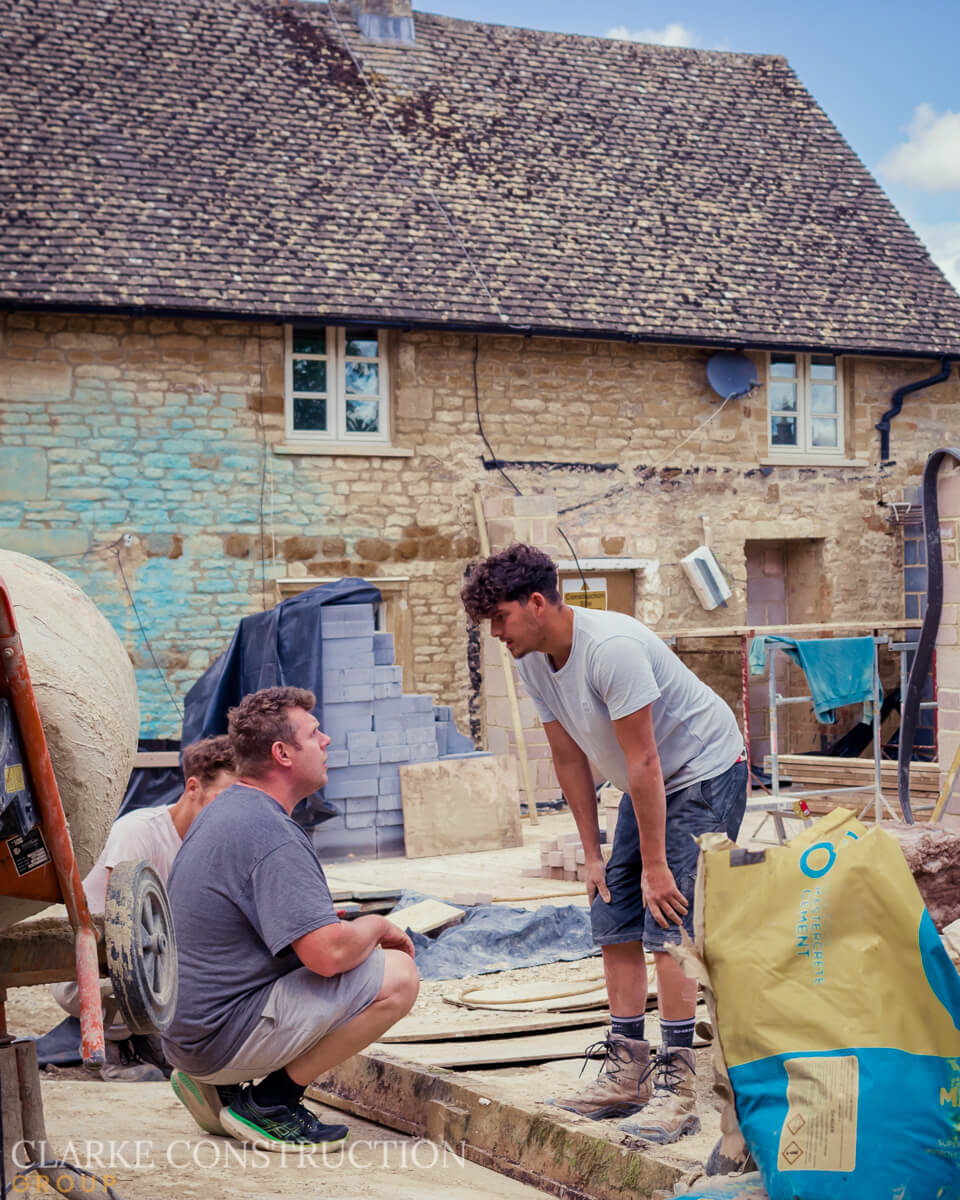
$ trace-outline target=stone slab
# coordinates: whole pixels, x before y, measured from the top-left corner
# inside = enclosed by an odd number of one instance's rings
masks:
[[[399,767],[403,806],[407,858],[522,846],[519,797],[515,760],[507,756],[492,756],[488,758],[458,760],[454,763],[429,761]]]

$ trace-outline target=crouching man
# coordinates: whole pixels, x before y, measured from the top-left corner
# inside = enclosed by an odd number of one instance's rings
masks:
[[[376,1040],[412,1007],[419,987],[410,938],[385,919],[371,914],[345,923],[338,919],[322,869],[307,833],[290,816],[297,803],[326,783],[326,737],[312,713],[315,696],[302,688],[272,687],[249,695],[229,713],[229,735],[236,762],[237,783],[222,793],[196,820],[176,859],[168,883],[180,964],[180,994],[175,1018],[163,1041],[166,1056],[176,1068],[170,1081],[176,1094],[206,1132],[225,1133],[268,1150],[335,1144],[348,1136],[345,1125],[324,1125],[302,1102],[307,1084]]]

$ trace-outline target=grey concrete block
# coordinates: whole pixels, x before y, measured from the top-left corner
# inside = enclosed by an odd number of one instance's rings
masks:
[[[413,698],[415,702],[412,710],[416,712],[430,713],[432,721],[433,699],[432,695],[422,694],[424,695],[416,694]]]
[[[404,720],[408,718],[409,714],[404,706],[402,694],[398,697],[380,698],[374,700],[374,717],[382,719],[392,718],[399,720]]]
[[[346,748],[334,747],[331,745],[327,750],[327,765],[329,770],[344,768],[348,767],[348,752]]]
[[[381,700],[399,698],[402,694],[402,685],[398,682],[394,683],[375,684],[373,687],[373,698],[376,700]]]
[[[349,798],[345,801],[346,807],[346,816],[352,813],[365,812],[373,812],[378,810],[378,795],[371,796],[358,796]]]
[[[394,663],[395,657],[395,652],[393,635],[389,633],[374,633],[374,647],[375,661],[377,665],[389,665]]]
[[[348,731],[346,738],[348,750],[376,748],[378,744],[376,733],[371,730],[365,730],[361,731]]]
[[[377,729],[376,733],[378,744],[381,748],[395,746],[406,746],[405,735],[403,729],[393,729],[381,730]]]
[[[336,816],[331,816],[325,819],[323,824],[326,829],[345,829],[345,816],[341,814]]]
[[[410,760],[410,748],[406,745],[381,746],[379,751],[380,761],[383,764],[406,762]]]
[[[451,707],[447,706],[435,706],[433,710],[435,722],[453,722],[453,711]]]
[[[492,757],[492,752],[486,751],[474,751],[468,752],[458,752],[439,756],[445,761],[483,757]]]
[[[402,811],[391,810],[378,812],[376,816],[376,824],[378,827],[385,826],[403,826],[403,815]]]
[[[346,822],[347,830],[360,829],[368,828],[375,825],[377,813],[373,812],[362,812],[354,813],[348,811],[346,815]]]
[[[378,684],[393,683],[400,684],[402,681],[402,668],[397,666],[389,666],[377,665],[374,669],[374,683]]]
[[[324,685],[323,704],[367,702],[374,701],[376,689],[374,684],[337,684],[335,685]]]
[[[352,668],[374,668],[374,658],[372,644],[372,638],[356,637],[324,640],[322,652],[322,669],[326,671]]]
[[[378,796],[377,804],[377,808],[379,812],[390,811],[402,811],[402,798],[398,790],[396,793],[383,793]]]
[[[386,796],[395,796],[399,798],[401,794],[401,786],[399,777],[385,776],[381,774],[379,781],[379,794],[381,797]]]
[[[416,744],[420,744],[431,741],[436,745],[435,724],[426,725],[410,721],[404,728],[405,741],[409,745]]]
[[[391,826],[380,826],[376,828],[377,842],[377,856],[399,855],[404,853],[405,846],[402,825],[395,825]]]
[[[375,668],[348,668],[324,669],[322,673],[322,680],[324,692],[330,687],[366,684],[372,685],[380,681],[376,679]]]
[[[437,759],[437,753],[436,742],[423,744],[414,744],[409,747],[410,756],[409,761],[412,763],[430,761]]]
[[[335,773],[329,778],[324,790],[327,798],[331,800],[343,800],[347,801],[361,797],[377,796],[379,793],[380,779],[374,774],[362,779],[340,780]]]
[[[328,626],[333,626],[354,621],[374,620],[374,612],[373,605],[369,603],[359,604],[331,605],[323,605],[320,610],[321,627]]]
[[[450,726],[449,722],[441,722],[437,721],[435,725],[436,742],[438,756],[447,753],[448,737]]]
[[[350,766],[373,765],[379,764],[381,760],[381,752],[380,747],[371,747],[352,748],[349,750]]]
[[[344,783],[351,783],[366,779],[378,777],[379,772],[368,765],[349,765],[331,772],[328,777]]]

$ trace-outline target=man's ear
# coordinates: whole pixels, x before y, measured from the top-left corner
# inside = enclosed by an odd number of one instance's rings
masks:
[[[196,776],[191,776],[187,778],[185,785],[185,792],[191,800],[196,799],[202,792],[203,786],[200,780]]]
[[[278,740],[271,745],[271,753],[273,760],[278,766],[285,767],[290,764],[290,759],[285,742]]]
[[[539,618],[543,613],[547,606],[547,601],[543,594],[538,592],[532,592],[528,598],[527,604],[532,606],[535,616]]]

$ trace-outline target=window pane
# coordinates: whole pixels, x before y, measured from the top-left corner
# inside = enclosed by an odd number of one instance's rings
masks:
[[[797,446],[796,418],[784,417],[774,416],[771,420],[771,446]]]
[[[348,329],[346,333],[345,352],[347,356],[377,357],[379,352],[378,345],[378,331],[374,329]]]
[[[347,432],[375,433],[379,431],[379,400],[348,398],[346,402],[346,428]]]
[[[822,356],[813,356],[811,360],[810,373],[811,379],[818,380],[835,380],[837,377],[837,372],[835,360],[831,358]]]
[[[298,354],[326,354],[325,328],[314,329],[294,328],[292,338],[293,353]]]
[[[379,395],[379,366],[374,363],[348,362],[344,366],[345,380],[345,389],[348,394],[373,395]]]
[[[811,384],[811,410],[815,413],[830,413],[835,414],[837,410],[837,398],[835,385],[830,384]]]
[[[797,412],[797,384],[784,381],[770,383],[770,409],[774,411]]]
[[[812,417],[811,442],[812,446],[824,448],[838,448],[838,424],[835,419],[823,417]]]
[[[770,375],[774,378],[797,378],[797,365],[796,356],[792,355],[772,354],[770,361]]]
[[[297,392],[301,391],[316,392],[326,392],[326,362],[322,360],[293,359],[293,390]]]
[[[326,399],[321,397],[293,397],[293,425],[295,430],[326,431],[327,427],[327,420],[326,416],[327,406]]]

